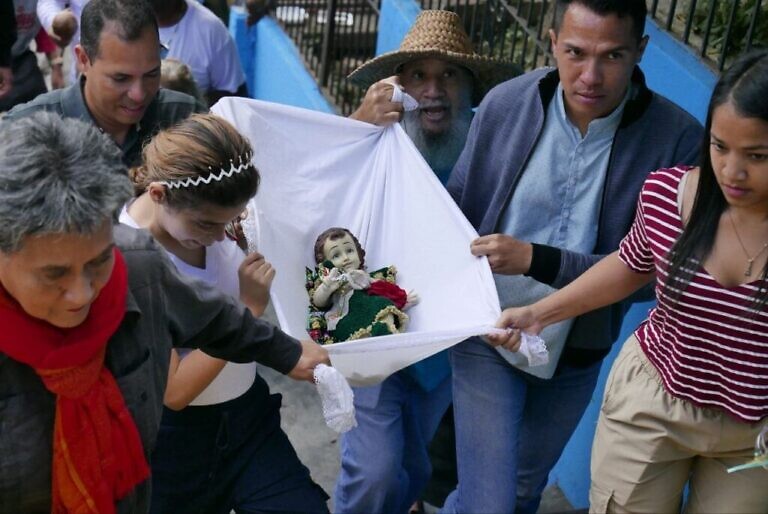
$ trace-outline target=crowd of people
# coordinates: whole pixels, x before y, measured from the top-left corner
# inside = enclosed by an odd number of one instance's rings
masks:
[[[367,91],[352,119],[379,125],[400,124],[480,236],[465,250],[489,262],[502,308],[500,334],[471,339],[392,375],[376,386],[353,389],[358,426],[341,436],[341,469],[334,493],[335,512],[348,513],[418,513],[424,499],[448,513],[536,513],[547,481],[594,393],[599,372],[632,302],[656,298],[657,304],[623,346],[608,379],[592,450],[590,512],[767,512],[766,468],[727,472],[750,459],[768,413],[768,51],[745,53],[718,79],[704,125],[647,86],[639,65],[647,45],[645,0],[557,0],[554,27],[549,34],[556,66],[528,71],[476,54],[457,14],[445,11],[422,11],[398,49],[368,61],[348,77]],[[0,334],[0,512],[239,512],[327,512],[328,494],[315,484],[280,426],[280,400],[258,374],[254,360],[299,380],[313,381],[313,367],[330,361],[323,346],[290,337],[261,319],[275,272],[266,255],[245,252],[228,230],[259,190],[259,173],[250,159],[258,144],[206,109],[223,96],[248,95],[233,40],[218,17],[195,0],[0,0],[0,111],[9,110],[0,121],[0,321],[7,329]],[[523,332],[542,334],[550,352],[549,364],[533,367],[517,352]],[[50,59],[52,92],[47,90],[31,40]],[[61,50],[72,47],[73,75],[61,71]],[[269,2],[248,1],[252,23],[265,13]],[[419,104],[408,112],[395,93]]]

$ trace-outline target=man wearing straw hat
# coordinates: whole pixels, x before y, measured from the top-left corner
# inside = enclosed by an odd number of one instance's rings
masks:
[[[374,58],[355,70],[349,77],[352,83],[369,88],[363,102],[352,118],[381,125],[402,121],[403,127],[438,177],[445,183],[465,143],[472,116],[472,109],[492,86],[520,73],[515,65],[499,62],[476,54],[457,14],[445,11],[424,11],[419,16],[397,50]],[[427,484],[431,471],[427,448],[450,401],[451,389],[449,365],[445,351],[395,374],[378,386],[355,389],[355,399],[358,427],[343,435],[341,442],[341,470],[335,493],[335,511],[341,513],[405,513]]]
[[[648,173],[659,168],[697,162],[702,126],[688,114],[648,88],[638,66],[649,38],[643,35],[647,10],[644,0],[556,0],[555,27],[549,34],[557,68],[537,69],[498,86],[485,97],[474,118],[467,143],[453,171],[447,188],[481,236],[471,244],[471,253],[489,257],[502,307],[526,305],[570,283],[604,255],[615,251],[633,221],[638,193]],[[519,354],[504,348],[493,348],[475,337],[451,348],[459,485],[444,504],[444,513],[536,513],[548,477],[592,396],[602,361],[616,339],[629,303],[620,303],[547,328],[540,334],[549,346],[550,364],[532,367]]]
[[[464,145],[472,114],[472,108],[478,105],[487,91],[496,84],[520,74],[520,68],[514,64],[500,61],[476,54],[457,14],[447,11],[429,10],[421,12],[397,50],[380,55],[365,63],[349,75],[350,82],[368,89],[362,105],[349,117],[379,125],[385,125],[399,121],[439,178],[445,183]],[[393,96],[397,87],[416,101],[412,106]]]

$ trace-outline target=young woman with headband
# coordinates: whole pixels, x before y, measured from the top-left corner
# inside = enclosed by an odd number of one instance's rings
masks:
[[[254,364],[227,363],[198,351],[172,354],[161,429],[152,462],[152,512],[240,513],[263,512],[327,512],[326,495],[311,479],[280,426],[280,395],[270,395],[266,382],[258,375]],[[240,300],[258,317],[268,303],[269,287],[276,272],[258,252],[246,256],[236,243],[226,237],[225,227],[244,211],[247,201],[257,193],[260,175],[251,162],[252,146],[228,122],[212,114],[198,114],[156,135],[143,150],[143,165],[130,173],[139,196],[124,208],[120,218],[124,224],[147,229],[164,248],[180,272],[209,283]]]

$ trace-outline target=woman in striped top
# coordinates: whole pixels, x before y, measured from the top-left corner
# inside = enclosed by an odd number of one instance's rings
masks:
[[[678,512],[682,506],[684,485],[690,485],[685,512],[768,512],[768,469],[754,469],[729,475],[726,469],[751,459],[755,440],[768,413],[768,198],[768,53],[762,52],[742,56],[719,80],[710,102],[700,168],[665,168],[650,174],[641,192],[635,222],[616,253],[609,255],[566,288],[528,307],[504,310],[498,326],[514,327],[503,336],[489,337],[489,342],[514,351],[519,344],[519,330],[536,333],[549,324],[619,301],[654,280],[658,304],[625,344],[609,376],[592,452],[591,512]]]

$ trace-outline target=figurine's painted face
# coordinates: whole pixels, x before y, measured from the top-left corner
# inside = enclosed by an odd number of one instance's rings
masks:
[[[360,269],[360,257],[358,253],[357,248],[351,236],[347,233],[345,236],[337,239],[327,239],[323,246],[323,252],[326,259],[331,261],[334,266],[341,269],[346,272],[354,270]]]

